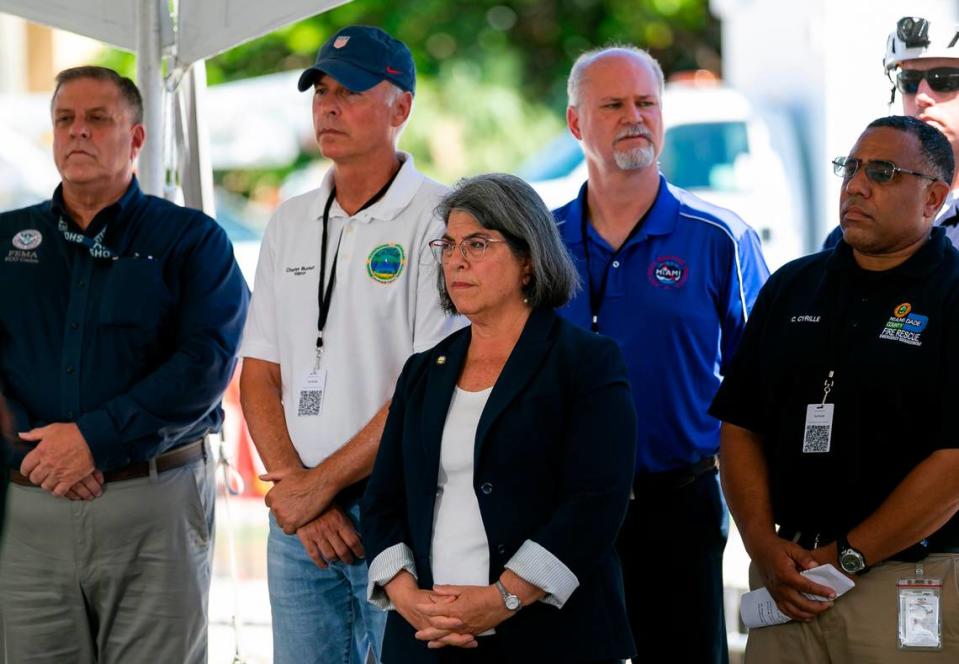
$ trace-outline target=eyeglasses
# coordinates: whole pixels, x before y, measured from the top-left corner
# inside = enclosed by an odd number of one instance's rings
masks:
[[[951,67],[943,67],[926,70],[900,69],[897,75],[897,87],[904,94],[913,95],[917,93],[920,84],[923,79],[927,80],[929,87],[936,92],[950,92],[959,90],[959,68]]]
[[[891,182],[897,173],[909,174],[936,182],[938,178],[925,174],[901,168],[891,161],[879,160],[863,161],[857,158],[845,157],[838,157],[832,161],[834,173],[845,181],[851,180],[862,166],[867,177],[876,184],[885,184]]]
[[[429,242],[430,249],[436,261],[440,263],[452,257],[454,249],[458,246],[464,257],[471,260],[478,261],[483,259],[490,244],[495,243],[506,242],[506,240],[473,236],[464,239],[458,244],[449,240],[441,239],[436,239]]]

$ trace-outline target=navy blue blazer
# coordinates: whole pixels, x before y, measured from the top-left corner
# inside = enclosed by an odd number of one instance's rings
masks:
[[[626,512],[633,475],[636,418],[623,358],[616,342],[573,326],[545,308],[532,312],[488,399],[476,433],[473,482],[489,544],[491,584],[501,575],[507,562],[528,538],[551,552],[576,575],[580,585],[561,609],[538,601],[496,627],[497,641],[511,661],[587,662],[630,657],[636,653],[626,615],[621,570],[613,545]],[[362,504],[361,529],[368,562],[393,545],[404,542],[412,550],[420,588],[432,588],[430,553],[441,440],[449,405],[467,354],[471,333],[469,326],[449,336],[432,349],[410,357],[399,378],[375,464]],[[388,617],[383,653],[385,664],[433,663],[438,661],[436,653],[414,638],[414,630],[395,610]]]

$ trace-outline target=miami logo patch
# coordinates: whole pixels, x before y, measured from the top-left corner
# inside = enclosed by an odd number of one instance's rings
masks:
[[[661,256],[652,261],[648,268],[648,279],[652,285],[660,288],[671,289],[677,289],[684,285],[688,277],[688,268],[685,262],[680,258],[672,256]]]
[[[367,259],[367,272],[371,278],[380,283],[390,283],[398,279],[407,261],[404,250],[400,244],[382,244],[372,250]]]

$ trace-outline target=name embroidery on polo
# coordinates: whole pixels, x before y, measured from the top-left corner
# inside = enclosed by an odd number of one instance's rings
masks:
[[[310,265],[308,266],[289,266],[285,268],[286,273],[295,276],[301,276],[306,274],[315,269],[315,265]]]
[[[20,231],[14,235],[11,242],[14,248],[9,250],[4,262],[17,263],[28,263],[35,264],[39,262],[36,250],[42,242],[42,235],[39,230],[30,229]]]
[[[928,323],[928,317],[914,312],[910,303],[901,303],[894,309],[893,314],[889,319],[880,334],[880,339],[885,339],[897,341],[913,346],[922,346],[921,335]]]
[[[821,320],[821,315],[815,315],[805,314],[803,315],[798,315],[790,317],[790,322],[795,323],[819,323]]]
[[[400,244],[390,244],[377,245],[369,254],[366,265],[368,274],[371,278],[380,283],[390,283],[399,278],[407,261],[404,249]]]
[[[687,280],[689,271],[688,267],[683,259],[673,256],[662,256],[657,258],[649,265],[647,273],[650,283],[658,288],[675,289],[682,287]]]

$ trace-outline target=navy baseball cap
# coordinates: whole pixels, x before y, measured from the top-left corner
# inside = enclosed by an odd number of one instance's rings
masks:
[[[393,38],[383,30],[370,26],[355,25],[341,29],[320,48],[314,65],[303,72],[298,81],[298,87],[301,92],[311,87],[320,75],[327,74],[352,91],[361,92],[368,90],[383,80],[388,80],[403,90],[415,93],[415,68],[411,53],[404,43]]]

